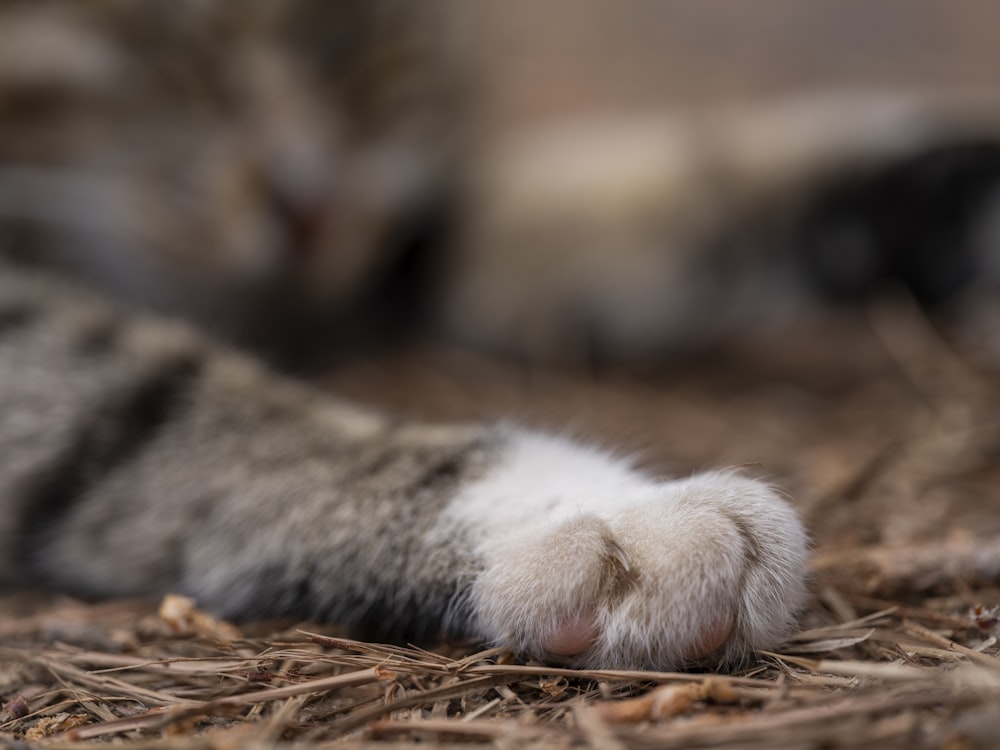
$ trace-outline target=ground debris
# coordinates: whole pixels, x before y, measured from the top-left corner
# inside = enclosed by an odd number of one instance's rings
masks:
[[[634,698],[617,701],[609,701],[596,704],[594,709],[600,718],[609,723],[626,723],[669,718],[686,712],[698,702],[709,700],[718,703],[737,703],[740,699],[740,692],[722,677],[706,677],[702,682],[677,685],[666,685]]]

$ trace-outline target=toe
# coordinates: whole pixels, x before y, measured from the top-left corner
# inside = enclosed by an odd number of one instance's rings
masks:
[[[558,656],[575,656],[589,649],[597,638],[597,627],[593,613],[581,613],[564,621],[549,635],[544,644],[545,651]]]
[[[708,656],[723,646],[729,638],[734,628],[734,619],[731,615],[714,620],[702,633],[700,638],[692,645],[687,654],[688,659],[696,660]]]

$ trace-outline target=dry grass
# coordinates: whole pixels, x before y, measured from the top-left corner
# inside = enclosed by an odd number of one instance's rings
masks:
[[[745,671],[729,675],[575,671],[519,662],[509,655],[454,643],[429,650],[350,641],[316,625],[255,623],[238,628],[214,621],[182,601],[86,605],[55,597],[13,596],[0,600],[0,746],[24,742],[69,749],[108,741],[123,747],[194,748],[338,747],[424,745],[523,747],[958,748],[994,747],[1000,734],[1000,660],[997,647],[1000,559],[996,456],[1000,453],[1000,377],[949,348],[907,305],[875,309],[854,335],[849,357],[827,337],[819,348],[782,343],[782,350],[732,372],[709,363],[683,375],[633,376],[504,375],[420,358],[382,363],[394,373],[381,390],[370,364],[338,375],[337,387],[414,412],[477,417],[492,409],[544,415],[551,425],[572,416],[580,431],[600,431],[644,449],[651,463],[682,468],[758,459],[797,499],[815,534],[814,596],[797,635],[776,653],[764,653]],[[394,379],[408,385],[395,393],[386,385]]]
[[[87,607],[64,601],[48,602],[44,616],[6,617],[0,654],[6,698],[0,741],[20,739],[67,749],[114,737],[128,746],[229,748],[292,745],[310,746],[431,741],[457,746],[469,743],[548,747],[812,747],[821,739],[824,747],[974,747],[1000,729],[993,707],[1000,696],[1000,659],[996,657],[995,619],[988,613],[951,614],[939,607],[895,606],[859,617],[839,618],[832,611],[874,606],[825,588],[816,599],[812,616],[830,623],[801,632],[779,653],[762,653],[753,668],[736,675],[578,671],[512,662],[507,654],[451,648],[438,653],[413,648],[362,643],[291,628],[262,639],[175,628],[137,603]]]

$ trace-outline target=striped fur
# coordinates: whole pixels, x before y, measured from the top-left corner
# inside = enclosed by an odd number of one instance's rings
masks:
[[[125,318],[98,298],[55,280],[6,271],[0,285],[0,421],[1,570],[13,581],[39,582],[89,596],[157,594],[178,590],[193,594],[229,618],[290,614],[338,620],[404,638],[434,632],[456,601],[461,571],[475,564],[462,549],[431,549],[420,541],[457,486],[480,473],[492,449],[493,436],[484,428],[421,430],[319,395],[270,373],[240,355],[211,344],[177,324],[144,318]]]

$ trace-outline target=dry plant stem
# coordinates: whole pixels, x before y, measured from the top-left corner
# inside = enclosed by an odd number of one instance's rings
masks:
[[[486,720],[481,720],[421,719],[422,720],[398,721],[388,720],[376,722],[371,728],[370,735],[376,738],[404,733],[419,732],[441,733],[449,735],[491,739],[515,733],[517,729],[494,721]]]
[[[360,728],[381,742],[428,739],[451,747],[470,740],[552,747],[573,744],[617,748],[706,746],[783,747],[812,731],[846,737],[849,731],[868,731],[902,741],[920,713],[934,706],[961,707],[994,700],[1000,692],[1000,669],[994,656],[974,650],[902,617],[896,607],[800,632],[796,642],[813,648],[870,633],[869,642],[910,648],[924,666],[852,658],[807,659],[782,652],[762,656],[774,665],[758,677],[725,677],[690,674],[627,672],[581,672],[544,666],[489,663],[497,654],[475,653],[458,659],[417,649],[333,639],[345,652],[286,641],[242,641],[256,656],[234,661],[227,645],[206,658],[172,657],[153,663],[140,657],[130,666],[123,656],[75,650],[60,645],[29,651],[7,646],[0,653],[0,659],[52,665],[69,691],[88,690],[96,701],[129,694],[122,686],[132,685],[159,696],[174,696],[175,703],[134,716],[123,716],[78,727],[46,741],[85,741],[119,733],[123,740],[138,732],[156,747],[173,748],[167,739],[175,733],[191,741],[191,746],[223,749],[255,740],[299,739],[308,743],[344,740]],[[273,688],[232,677],[257,668],[262,661],[293,670],[285,676],[295,683]],[[358,670],[303,680],[294,673],[306,667],[326,671]],[[38,713],[0,725],[0,733],[34,720]],[[85,672],[87,665],[115,668],[115,677]],[[208,700],[181,697],[197,686]],[[211,696],[212,686],[236,693]],[[725,709],[704,710],[709,703],[724,704]],[[609,691],[623,695],[620,700],[607,700]],[[360,699],[352,692],[369,689]],[[937,664],[953,666],[945,672]]]
[[[687,728],[670,724],[666,734],[651,734],[649,740],[672,739],[668,747],[685,747],[695,740],[701,744],[722,743],[734,740],[743,742],[755,737],[770,738],[775,744],[782,731],[802,726],[810,726],[815,733],[828,724],[863,715],[875,716],[910,708],[932,706],[948,699],[949,692],[928,687],[917,692],[892,695],[854,697],[799,709],[793,709],[776,714],[765,713],[744,717],[739,722],[729,726],[711,726]]]
[[[991,400],[996,394],[992,384],[977,375],[952,349],[937,331],[913,297],[900,289],[892,298],[874,302],[868,308],[868,319],[879,341],[901,371],[928,403],[939,405],[943,394],[961,393],[965,397],[974,396],[973,401]]]
[[[958,538],[932,544],[881,545],[854,549],[833,549],[817,553],[810,564],[813,572],[834,578],[844,587],[851,586],[860,593],[872,593],[887,595],[906,590],[922,591],[956,580],[996,579],[1000,574],[1000,539],[984,539]]]
[[[221,708],[237,706],[248,706],[310,693],[316,693],[390,680],[395,677],[394,673],[376,667],[365,670],[283,687],[224,697],[209,702],[193,703],[179,703],[171,709],[156,708],[143,715],[74,730],[67,735],[67,739],[88,739],[138,728],[155,728],[195,716],[209,715]]]
[[[960,655],[981,666],[1000,671],[1000,659],[974,650],[941,636],[926,628],[916,623],[904,621],[902,625],[903,632],[936,645],[943,649]]]
[[[458,698],[469,692],[506,684],[517,681],[518,675],[495,675],[470,680],[458,685],[440,687],[380,705],[352,711],[335,723],[334,729],[339,733],[347,732],[398,710],[420,706],[431,705],[437,701]]]

